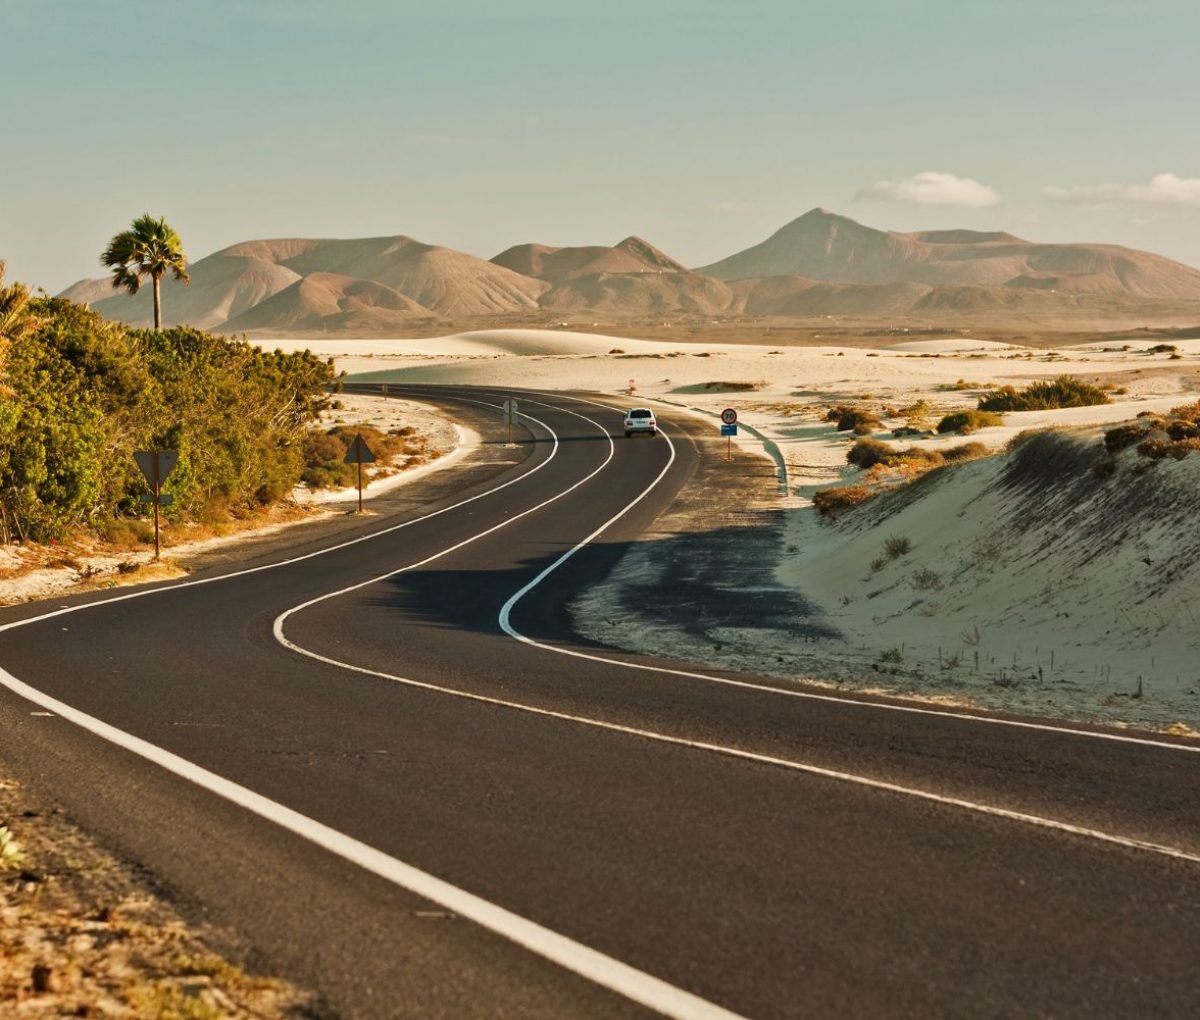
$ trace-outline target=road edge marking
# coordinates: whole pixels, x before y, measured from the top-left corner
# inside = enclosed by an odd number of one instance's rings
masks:
[[[166,750],[37,691],[0,667],[0,683],[15,693],[108,742],[134,754],[242,808],[387,881],[471,921],[570,972],[674,1020],[745,1020],[738,1015],[434,876]]]
[[[628,506],[546,568],[533,580],[512,596],[501,609],[498,624],[509,636],[521,642],[553,653],[632,669],[697,680],[768,694],[860,708],[898,712],[1092,738],[1200,754],[1200,744],[1185,744],[1109,732],[1086,730],[1075,727],[1004,718],[1000,716],[951,711],[921,706],[839,697],[811,691],[799,690],[674,668],[627,661],[540,642],[519,632],[511,624],[511,613],[516,604],[552,572],[614,524],[646,496],[659,483],[666,472],[665,468],[659,477]],[[616,411],[621,409],[572,395],[571,399]],[[666,431],[659,429],[673,451],[671,462],[674,458],[674,445]]]

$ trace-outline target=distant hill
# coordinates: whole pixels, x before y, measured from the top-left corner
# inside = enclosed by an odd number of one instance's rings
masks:
[[[517,245],[494,257],[491,262],[522,274],[555,283],[561,283],[577,277],[604,274],[637,273],[687,273],[685,267],[640,238],[630,237],[613,246],[562,247],[558,248],[535,244]]]
[[[163,281],[165,322],[233,332],[378,332],[418,328],[423,320],[519,319],[541,315],[601,314],[614,320],[676,316],[729,317],[904,317],[1036,316],[1039,321],[1151,321],[1164,308],[1177,321],[1200,300],[1200,271],[1154,254],[1103,244],[1036,244],[1006,233],[962,229],[903,233],[880,231],[823,209],[814,209],[788,224],[760,244],[693,271],[637,236],[612,245],[558,247],[529,243],[509,248],[489,261],[400,235],[345,240],[291,238],[244,241],[192,263],[190,286]],[[103,279],[79,281],[62,294],[112,318],[144,326],[152,319],[148,286],[133,298]]]
[[[224,328],[231,332],[248,332],[264,329],[293,329],[300,331],[360,329],[373,331],[392,325],[408,325],[413,319],[436,318],[435,313],[390,287],[373,281],[331,273],[313,272],[225,323]]]
[[[162,282],[164,321],[167,325],[186,323],[201,328],[214,328],[287,287],[300,278],[296,272],[267,260],[232,253],[228,249],[200,260],[189,267],[191,282],[185,285],[168,276]],[[121,290],[113,290],[110,279],[78,282],[63,295],[76,300],[83,300],[106,317],[139,325],[150,325],[153,320],[151,286],[145,284],[134,297]],[[101,291],[107,296],[86,301],[85,297]]]
[[[541,307],[558,311],[595,310],[623,316],[636,316],[692,313],[710,316],[736,310],[733,291],[721,281],[694,273],[665,271],[661,273],[602,273],[576,277],[558,285],[542,296]]]
[[[549,285],[460,252],[400,236],[346,240],[279,239],[242,242],[196,261],[189,268],[191,284],[185,285],[168,278],[163,281],[164,320],[169,325],[182,323],[225,330],[299,328],[293,320],[305,320],[305,329],[321,329],[315,310],[329,293],[330,281],[297,291],[255,315],[246,314],[310,275],[321,274],[341,278],[342,300],[357,302],[360,308],[370,292],[380,297],[383,292],[360,288],[352,295],[345,280],[380,285],[413,303],[411,308],[394,307],[390,311],[465,318],[537,309],[537,298]],[[145,326],[153,320],[148,286],[132,297],[102,281],[81,281],[64,292],[64,296],[86,301],[107,317]],[[329,309],[328,315],[344,316],[345,309]]]
[[[1200,271],[1157,255],[1113,245],[1091,244],[1036,244],[1005,233],[984,233],[965,230],[933,231],[907,234],[877,230],[823,209],[814,209],[788,224],[761,243],[696,271],[725,280],[791,276],[838,283],[867,284],[918,283],[939,286],[1003,287],[1142,298],[1200,300]]]

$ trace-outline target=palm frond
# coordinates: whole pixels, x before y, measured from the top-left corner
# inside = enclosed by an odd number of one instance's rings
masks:
[[[187,257],[183,250],[180,235],[162,218],[156,218],[147,212],[133,221],[129,229],[114,236],[99,258],[102,265],[112,270],[114,289],[124,288],[131,294],[137,294],[143,278],[159,279],[169,271],[179,280],[186,282],[190,279],[186,271]]]
[[[0,347],[8,342],[19,340],[37,328],[37,319],[29,312],[30,294],[28,287],[20,283],[14,283],[6,287],[3,284],[7,264],[0,260]]]

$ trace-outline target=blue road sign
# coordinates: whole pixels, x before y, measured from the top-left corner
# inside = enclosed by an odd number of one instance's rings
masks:
[[[725,425],[724,423],[721,427],[721,436],[736,436],[738,433],[738,426],[734,424]]]

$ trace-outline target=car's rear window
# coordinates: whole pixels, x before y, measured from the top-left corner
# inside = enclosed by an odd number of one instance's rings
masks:
[[[652,417],[652,412],[647,409],[634,409],[629,412],[629,417],[639,419]]]

